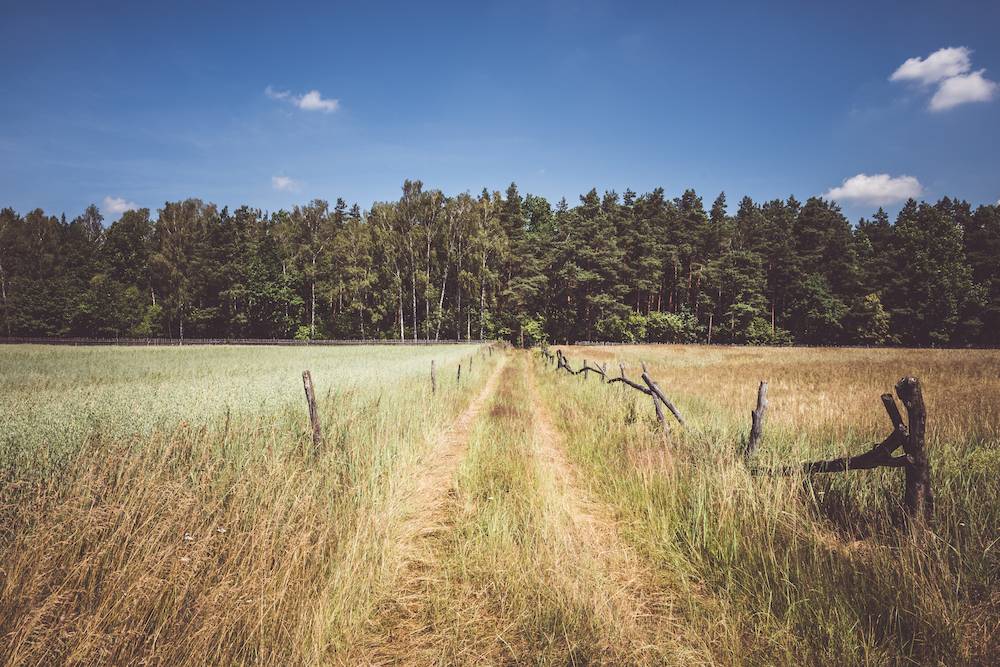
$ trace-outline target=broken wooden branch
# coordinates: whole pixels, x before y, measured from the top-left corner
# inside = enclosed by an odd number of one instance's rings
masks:
[[[893,457],[890,453],[901,444],[902,438],[897,431],[893,431],[884,441],[873,446],[869,451],[859,455],[828,460],[804,463],[798,466],[789,466],[773,469],[755,469],[754,474],[782,475],[834,473],[852,470],[863,470],[884,467],[905,467],[908,462],[908,456]]]
[[[608,383],[613,383],[620,382],[636,390],[648,395],[653,396],[652,392],[648,389],[628,379],[625,374],[624,365],[620,363],[619,365],[620,371],[620,376],[612,379]]]

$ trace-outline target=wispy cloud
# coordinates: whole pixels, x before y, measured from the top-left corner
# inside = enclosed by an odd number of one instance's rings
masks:
[[[966,47],[947,47],[934,52],[925,58],[915,57],[907,59],[890,77],[890,81],[914,82],[925,88],[937,83],[937,89],[929,102],[929,109],[933,111],[942,111],[965,103],[990,101],[996,95],[1000,85],[984,77],[985,69],[972,72],[972,51]]]
[[[268,85],[265,89],[264,93],[268,97],[272,99],[279,100],[284,100],[290,98],[291,94],[289,91],[279,91]]]
[[[886,205],[917,197],[924,191],[917,178],[908,175],[892,176],[888,174],[875,174],[871,175],[860,173],[843,181],[841,185],[830,189],[824,195],[827,199],[875,205]]]
[[[139,208],[138,204],[127,200],[121,197],[117,197],[105,196],[102,203],[102,211],[108,215],[119,215],[130,210],[135,210]]]
[[[339,100],[336,99],[324,98],[318,90],[313,89],[302,95],[296,95],[287,90],[278,90],[269,85],[265,89],[264,93],[268,98],[281,101],[286,101],[303,110],[310,111],[320,111],[326,113],[331,113],[335,111],[339,108]]]
[[[299,183],[290,177],[284,176],[271,176],[272,188],[278,191],[295,192],[299,191]]]

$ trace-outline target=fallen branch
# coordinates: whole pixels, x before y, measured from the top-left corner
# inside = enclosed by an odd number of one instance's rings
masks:
[[[653,395],[652,391],[632,381],[625,376],[624,365],[620,363],[619,365],[620,371],[620,376],[609,380],[609,384],[613,383],[620,382],[638,391],[651,396]]]
[[[882,442],[872,447],[869,451],[859,455],[829,460],[803,463],[799,466],[789,466],[772,469],[759,469],[753,470],[753,474],[763,474],[779,476],[801,474],[805,475],[827,473],[844,472],[848,470],[863,470],[884,467],[904,467],[911,461],[907,455],[895,457],[890,453],[902,444],[903,437],[896,430]]]

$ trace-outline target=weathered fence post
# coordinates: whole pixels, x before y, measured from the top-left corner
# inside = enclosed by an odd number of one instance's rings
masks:
[[[459,363],[458,366],[457,371],[456,382],[460,384],[461,376],[461,363]]]
[[[302,374],[303,381],[311,427],[314,453],[319,453],[322,443],[322,433],[311,375],[309,370],[305,370]]]
[[[641,376],[643,380],[654,395],[654,399],[658,398],[671,412],[681,425],[685,424],[684,420],[679,411],[669,399],[665,396],[656,383],[649,377],[645,364],[643,362],[643,372]]]
[[[750,433],[745,450],[745,455],[748,459],[754,455],[762,439],[764,419],[768,404],[766,396],[768,386],[766,381],[761,381],[759,385],[756,408],[751,411],[752,424]]]
[[[933,497],[930,478],[930,465],[925,450],[926,410],[919,381],[914,377],[904,377],[895,385],[896,393],[907,411],[908,423],[908,434],[903,443],[903,448],[906,455],[904,505],[908,515],[912,518],[930,520],[933,508]]]
[[[431,365],[430,376],[431,382],[432,394],[436,394],[436,382],[435,365],[435,361],[431,359]]]

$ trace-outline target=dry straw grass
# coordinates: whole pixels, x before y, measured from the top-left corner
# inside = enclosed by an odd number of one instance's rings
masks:
[[[998,656],[1000,497],[1000,354],[992,352],[763,349],[654,346],[567,350],[571,358],[642,360],[690,422],[662,437],[647,396],[558,373],[525,354],[514,355],[496,376],[500,356],[463,348],[103,350],[0,349],[4,400],[0,420],[0,661],[12,664],[906,664],[990,664]],[[920,376],[929,408],[929,443],[938,505],[930,532],[900,532],[901,470],[861,471],[809,479],[751,478],[736,451],[747,431],[758,379],[769,379],[771,404],[761,454],[764,462],[787,463],[860,451],[889,429],[878,397],[906,373]],[[328,447],[312,455],[299,373],[313,370]],[[438,394],[430,396],[429,359],[438,360]],[[458,360],[466,361],[461,388],[453,375]],[[478,354],[470,376],[468,355]]]
[[[545,371],[543,386],[576,462],[584,469],[596,493],[616,508],[632,542],[662,568],[677,571],[692,587],[692,601],[708,594],[726,613],[714,620],[723,630],[714,642],[716,659],[725,663],[891,663],[904,661],[981,664],[997,658],[1000,510],[997,466],[1000,462],[1000,352],[971,351],[706,348],[695,346],[649,346],[612,348],[568,348],[570,359],[622,359],[635,369],[641,359],[650,364],[650,372],[689,420],[688,429],[674,428],[663,445],[655,435],[649,400],[632,391]],[[764,462],[785,463],[857,453],[883,438],[889,427],[878,397],[904,375],[917,375],[922,381],[929,414],[928,442],[938,503],[932,530],[908,536],[898,529],[902,486],[900,470],[859,471],[805,479],[751,478],[736,453],[749,428],[758,379],[768,379],[770,404],[762,454]],[[696,624],[705,611],[692,605],[688,615]]]
[[[420,456],[488,374],[490,360],[483,355],[462,390],[445,382],[431,400],[427,375],[432,354],[444,369],[476,352],[473,347],[428,350],[363,349],[283,350],[2,350],[5,393],[18,412],[5,414],[5,475],[0,491],[0,659],[8,664],[118,664],[128,662],[163,664],[303,664],[329,662],[353,642],[397,557],[392,533],[402,518],[397,483],[420,468]],[[311,367],[318,386],[328,448],[316,459],[310,452],[300,372]],[[80,411],[99,410],[103,416],[80,443]],[[175,401],[193,407],[191,421],[174,422]],[[45,413],[45,442],[39,442],[29,416]],[[130,413],[138,403],[146,414]]]

